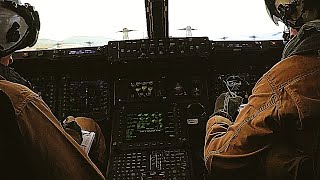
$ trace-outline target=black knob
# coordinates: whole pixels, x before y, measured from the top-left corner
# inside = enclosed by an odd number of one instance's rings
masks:
[[[203,105],[199,103],[192,103],[194,104],[189,104],[187,108],[187,115],[190,119],[191,118],[201,117],[205,115],[205,109]]]

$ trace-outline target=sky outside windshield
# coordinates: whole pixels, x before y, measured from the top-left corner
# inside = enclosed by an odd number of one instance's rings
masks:
[[[70,46],[99,45],[107,44],[109,40],[122,40],[124,35],[120,32],[124,28],[135,31],[129,32],[129,39],[139,39],[147,37],[147,31],[144,0],[92,0],[88,1],[80,0],[57,0],[53,1],[45,0],[22,0],[23,3],[27,2],[34,6],[39,13],[41,22],[41,28],[39,38],[40,40],[51,41],[57,44],[70,44]],[[283,25],[277,26],[270,19],[265,9],[264,0],[169,0],[169,36],[176,37],[186,37],[186,31],[177,29],[182,29],[188,26],[196,30],[192,30],[192,36],[196,37],[207,36],[211,40],[221,40],[226,37],[227,40],[280,39],[282,38]]]

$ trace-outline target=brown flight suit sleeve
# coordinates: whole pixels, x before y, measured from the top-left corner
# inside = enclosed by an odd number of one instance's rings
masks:
[[[60,123],[54,116],[48,107],[39,96],[24,86],[6,81],[0,81],[0,88],[6,92],[10,98],[14,106],[17,118],[17,121],[27,149],[33,162],[30,162],[30,166],[37,170],[39,176],[34,179],[75,179],[79,180],[82,179],[87,180],[91,179],[95,180],[100,179],[105,179],[101,172],[99,170],[86,154],[79,144],[68,134],[64,130]]]

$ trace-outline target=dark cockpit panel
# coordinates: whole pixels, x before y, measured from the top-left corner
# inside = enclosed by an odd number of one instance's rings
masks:
[[[215,99],[223,92],[232,91],[246,99],[250,96],[251,90],[258,79],[280,59],[282,50],[284,45],[282,41],[211,41],[207,37],[147,39],[120,41],[110,41],[108,45],[97,47],[79,48],[39,51],[31,51],[17,52],[14,56],[15,60],[14,69],[32,83],[35,92],[39,93],[60,121],[69,115],[90,117],[96,120],[102,129],[108,145],[108,168],[105,173],[108,179],[179,179],[184,180],[205,179],[206,175],[203,159],[203,151],[206,122],[213,111]]]

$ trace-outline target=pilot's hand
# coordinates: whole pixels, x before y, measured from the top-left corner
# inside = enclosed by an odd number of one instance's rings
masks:
[[[68,116],[63,122],[63,127],[68,134],[76,141],[77,141],[78,144],[81,144],[83,139],[82,136],[81,128],[75,120],[76,119],[72,116]]]
[[[227,118],[231,121],[233,121],[233,118],[232,118],[239,108],[242,103],[243,99],[241,96],[238,96],[234,93],[226,92],[228,93],[223,93],[216,99],[214,112],[213,115],[219,115],[223,116]]]

